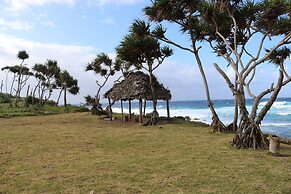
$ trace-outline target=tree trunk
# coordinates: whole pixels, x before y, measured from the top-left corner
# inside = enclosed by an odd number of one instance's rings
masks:
[[[142,119],[143,115],[141,114],[143,114],[142,109],[142,98],[140,95],[139,100],[139,123],[141,124],[143,122]]]
[[[15,102],[15,106],[17,106],[17,104],[20,98],[21,89],[21,85],[22,79],[21,80],[22,74],[22,70],[20,69],[18,77],[17,90],[16,91]]]
[[[64,106],[67,107],[67,89],[65,85],[64,92]]]
[[[150,76],[149,74],[150,80],[150,85],[152,93],[153,107],[153,111],[151,116],[151,120],[150,124],[152,125],[156,125],[157,124],[158,114],[156,107],[157,103],[156,96],[153,79],[154,79],[154,76],[151,70],[151,67],[149,72]]]
[[[3,89],[4,84],[3,83],[3,79],[1,82],[1,93],[3,93],[2,89]]]
[[[10,89],[10,95],[11,97],[13,93],[13,89],[16,77],[14,73],[12,83]]]
[[[268,149],[269,142],[268,141],[264,136],[259,126],[260,126],[261,122],[275,101],[282,87],[282,83],[283,81],[284,75],[282,70],[279,71],[279,76],[277,84],[270,98],[267,103],[262,109],[256,118],[254,115],[258,107],[259,102],[255,102],[252,108],[252,111],[251,118],[249,118],[245,115],[246,114],[244,110],[246,109],[245,101],[244,99],[244,103],[241,104],[241,110],[244,114],[242,114],[243,118],[244,117],[237,134],[235,136],[233,140],[233,145],[238,148],[243,148],[264,149]]]
[[[25,107],[28,107],[29,105],[28,101],[28,97],[29,93],[30,85],[28,85],[26,96],[25,101]]]
[[[63,91],[63,87],[62,87],[59,93],[56,104],[58,105],[60,100],[61,95]]]
[[[263,150],[268,149],[268,145],[269,143],[267,139],[264,136],[260,128],[259,124],[253,121],[249,116],[249,114],[246,108],[246,102],[243,90],[243,86],[241,84],[239,90],[236,96],[237,100],[239,109],[240,109],[241,120],[239,126],[239,128],[234,136],[232,144],[237,148],[242,148],[246,149],[250,148],[257,149],[261,149]]]
[[[122,122],[124,122],[124,118],[123,107],[123,100],[121,100],[121,115],[122,119],[121,117]]]
[[[6,93],[7,95],[8,93],[8,75],[9,71],[7,71],[6,76],[6,85],[5,83],[6,87],[5,85]]]
[[[232,125],[232,131],[236,132],[237,131],[238,115],[238,103],[237,98],[235,95],[234,102],[234,117]],[[236,92],[238,88],[238,82],[237,84],[238,78],[237,74],[236,76],[235,74],[235,88]],[[236,64],[236,69],[238,72],[238,67]]]
[[[131,100],[129,98],[129,119],[131,120],[132,119],[131,106]]]
[[[211,130],[214,132],[222,132],[226,131],[226,127],[220,120],[214,108],[213,104],[211,100],[209,88],[206,76],[203,68],[202,63],[199,56],[198,51],[196,48],[194,41],[193,43],[193,47],[195,52],[194,53],[199,69],[203,81],[206,94],[208,106],[212,114],[212,122],[210,126]]]
[[[167,117],[169,120],[170,116],[170,113],[169,100],[166,101],[167,107]]]
[[[111,122],[113,120],[112,115],[111,101],[111,100],[109,97],[108,100],[109,106],[108,104],[109,108],[109,112],[110,120]]]
[[[232,144],[237,148],[242,148],[246,149],[249,148],[253,148],[254,150],[259,149],[265,150],[268,149],[269,142],[268,141],[264,136],[259,126],[255,123],[251,122],[248,122],[239,127],[241,132],[236,133],[235,138],[234,136]]]
[[[146,105],[147,103],[145,98],[144,100],[144,105],[143,116],[147,115],[146,114]]]

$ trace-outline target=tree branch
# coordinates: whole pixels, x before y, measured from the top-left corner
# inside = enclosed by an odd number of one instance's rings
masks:
[[[265,61],[276,49],[283,45],[290,39],[291,39],[291,31],[286,37],[277,44],[274,48],[258,61],[254,62],[250,67],[246,66],[245,72],[243,71],[242,70],[242,74],[244,73],[243,77],[243,81],[245,81],[245,80],[251,71],[257,66]]]
[[[222,69],[215,63],[213,64],[216,69],[221,75],[225,80],[228,85],[230,89],[234,96],[235,95],[237,94],[237,91],[236,91],[234,86],[231,82],[231,81]]]

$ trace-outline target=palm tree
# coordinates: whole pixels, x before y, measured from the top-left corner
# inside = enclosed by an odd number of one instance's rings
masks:
[[[153,72],[162,64],[165,59],[173,54],[173,50],[166,46],[162,47],[157,39],[151,36],[150,35],[150,25],[142,20],[135,20],[130,27],[129,34],[125,36],[116,50],[119,58],[129,63],[134,66],[138,69],[142,69],[148,72],[150,79],[150,84],[152,93],[153,105],[152,124],[156,124],[156,120],[158,115],[156,107],[157,102],[155,89],[153,79],[154,81],[154,76]]]

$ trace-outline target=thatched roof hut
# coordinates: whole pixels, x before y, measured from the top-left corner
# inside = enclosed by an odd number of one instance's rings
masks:
[[[132,72],[128,74],[125,78],[125,79],[118,83],[114,84],[112,88],[108,91],[105,93],[104,97],[109,99],[109,105],[111,100],[116,101],[120,100],[121,102],[122,118],[123,116],[123,106],[122,102],[128,100],[129,102],[129,114],[131,119],[131,100],[138,99],[139,101],[140,113],[139,118],[140,124],[142,121],[142,99],[146,100],[145,101],[144,108],[145,109],[147,100],[152,100],[152,91],[150,85],[150,77],[144,73],[140,71],[136,71],[138,72]],[[170,117],[169,108],[169,100],[171,99],[171,95],[170,90],[166,89],[163,85],[159,83],[155,77],[154,78],[154,86],[157,100],[163,100],[167,102],[167,109],[168,117]]]
[[[125,79],[119,83],[114,84],[114,85],[110,90],[106,92],[104,96],[105,98],[109,98],[113,100],[129,100],[138,99],[141,97],[146,100],[152,100],[152,93],[150,85],[150,80],[149,76],[144,73],[140,71],[136,71],[138,72],[133,72],[128,75],[127,75]],[[158,82],[156,78],[154,78],[154,86],[156,94],[157,100],[169,100],[171,99],[171,95],[170,90],[166,89],[163,85]]]

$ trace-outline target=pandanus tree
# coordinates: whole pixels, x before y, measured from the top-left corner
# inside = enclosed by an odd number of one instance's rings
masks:
[[[137,70],[137,68],[132,66],[129,62],[123,60],[117,57],[116,56],[115,63],[115,68],[118,72],[119,70],[121,74],[115,81],[116,82],[120,82],[120,80],[121,80],[127,76],[130,72],[133,72]]]
[[[19,51],[17,55],[17,58],[21,60],[20,65],[8,66],[2,68],[3,71],[7,70],[7,74],[9,72],[13,73],[13,79],[11,84],[10,95],[12,95],[14,91],[15,93],[15,105],[17,105],[18,101],[19,101],[22,89],[23,89],[27,82],[29,78],[29,77],[33,75],[29,68],[24,64],[24,61],[29,58],[29,56],[27,52],[23,50],[24,51]],[[17,85],[15,89],[14,87],[14,84],[16,81]],[[7,75],[6,76],[6,83],[7,85]],[[6,90],[7,90],[7,86],[6,85]]]
[[[215,53],[224,60],[231,68],[235,76],[234,81],[216,62],[214,66],[226,82],[231,91],[234,96],[238,106],[240,115],[238,129],[233,140],[233,145],[238,148],[243,148],[266,149],[268,146],[268,142],[264,137],[260,128],[261,123],[275,101],[282,87],[291,82],[291,77],[288,73],[285,67],[285,60],[290,54],[290,48],[285,47],[291,43],[290,18],[290,14],[291,6],[290,1],[278,0],[279,1],[270,0],[256,1],[256,2],[237,0],[227,1],[221,0],[217,1],[174,1],[155,1],[153,7],[158,6],[163,6],[162,2],[166,2],[173,6],[179,6],[182,12],[176,16],[181,19],[181,13],[192,13],[188,16],[191,22],[180,24],[183,26],[195,26],[195,33],[199,34],[200,40],[208,43]],[[262,91],[255,93],[252,89],[252,84],[257,76],[258,80],[257,69],[266,67],[268,61],[276,65],[278,70],[277,83],[270,83],[270,87]],[[247,95],[253,98],[253,104],[250,113],[247,109],[246,104]],[[266,104],[260,109],[258,109],[259,104],[263,98],[268,95],[270,96]],[[151,8],[147,8],[147,14],[156,16],[158,12]],[[236,120],[233,125],[237,125]],[[267,39],[273,39],[272,42]]]
[[[154,80],[155,78],[153,72],[162,64],[165,59],[173,54],[173,51],[167,46],[161,46],[157,38],[152,37],[150,34],[150,25],[144,21],[139,20],[135,20],[131,26],[128,35],[124,37],[120,44],[116,49],[118,57],[123,60],[126,61],[138,69],[142,69],[149,73],[150,80],[150,84],[152,95],[153,105],[152,124],[156,124],[156,120],[158,115],[156,106],[157,102],[156,94],[154,86]]]
[[[221,122],[212,102],[206,74],[204,70],[203,62],[200,57],[200,52],[201,46],[198,45],[204,38],[204,31],[207,31],[204,26],[199,23],[199,13],[197,13],[197,7],[199,3],[204,2],[195,0],[194,1],[184,0],[179,1],[177,0],[153,0],[151,6],[146,7],[144,10],[150,21],[154,21],[160,23],[164,21],[169,22],[178,26],[183,34],[187,36],[190,40],[189,44],[185,45],[176,41],[177,40],[166,38],[166,29],[160,24],[150,33],[155,37],[162,41],[174,46],[185,51],[189,52],[194,55],[203,81],[207,100],[209,108],[212,114],[212,120],[211,127],[212,131],[217,132],[221,132],[226,130],[225,125]]]
[[[57,87],[56,82],[60,74],[61,70],[59,66],[58,65],[56,60],[47,60],[45,64],[35,64],[33,68],[32,68],[35,72],[35,76],[38,81],[38,82],[34,90],[34,92],[33,97],[37,89],[38,90],[39,98],[40,99],[39,104],[44,105],[50,98],[54,89]],[[46,96],[46,92],[48,92],[47,94]]]
[[[92,111],[92,113],[94,114],[99,112],[95,112],[97,111],[101,111],[103,110],[101,105],[100,102],[100,93],[102,89],[106,84],[111,76],[113,76],[116,72],[120,70],[120,66],[113,61],[107,54],[103,53],[99,53],[96,57],[92,62],[88,63],[85,70],[87,71],[94,72],[94,74],[99,75],[101,78],[101,82],[100,80],[96,80],[96,83],[98,87],[95,98],[95,101],[94,101],[92,110],[95,109],[96,111]]]
[[[61,73],[57,76],[56,83],[57,87],[61,90],[60,91],[57,101],[57,105],[58,104],[62,93],[64,92],[64,105],[66,108],[67,104],[67,91],[72,94],[75,95],[77,95],[79,92],[78,80],[74,79],[68,72],[69,71],[64,70],[60,72]]]

